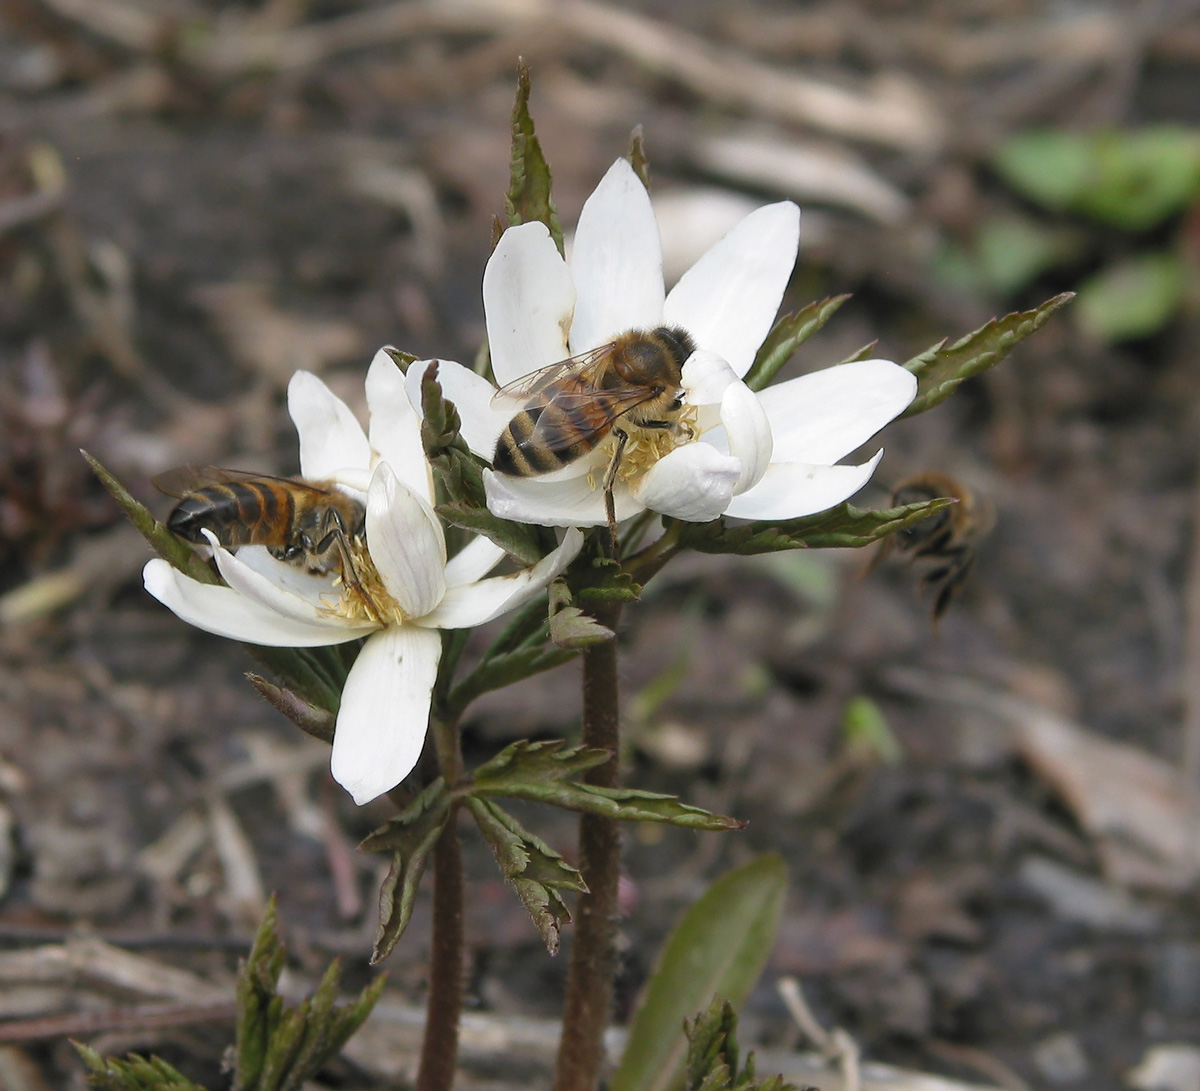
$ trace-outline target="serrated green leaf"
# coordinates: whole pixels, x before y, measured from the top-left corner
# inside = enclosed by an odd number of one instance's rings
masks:
[[[689,828],[707,830],[743,829],[746,823],[730,817],[712,813],[682,802],[677,797],[631,788],[608,788],[583,783],[546,778],[521,779],[515,775],[502,779],[476,779],[470,790],[472,796],[520,798],[623,821],[641,821],[662,822]]]
[[[1081,328],[1090,335],[1108,343],[1116,343],[1149,336],[1163,328],[1179,310],[1185,297],[1188,276],[1185,266],[1178,256],[1166,251],[1141,253],[1103,269],[1080,286],[1076,317]]]
[[[257,674],[249,673],[245,676],[265,700],[308,734],[328,744],[332,743],[336,718],[334,714],[309,702],[290,689],[277,686]]]
[[[401,371],[406,372],[409,366],[420,359],[418,356],[398,349],[393,346],[385,346],[382,350],[389,356]]]
[[[550,954],[557,953],[562,924],[571,920],[570,914],[563,899],[563,892],[583,893],[587,889],[578,871],[564,861],[562,857],[520,824],[496,803],[470,795],[465,802],[494,854],[500,868],[530,915]]]
[[[507,521],[492,514],[486,507],[460,501],[437,504],[436,511],[448,523],[487,537],[507,553],[527,565],[536,563],[549,551],[544,546],[539,529],[531,525]]]
[[[528,66],[523,59],[518,61],[518,87],[512,117],[512,144],[509,188],[506,200],[506,212],[510,226],[537,221],[545,223],[560,253],[563,253],[563,235],[551,194],[552,182],[551,172],[535,132],[534,125],[529,109],[530,75]]]
[[[744,380],[751,390],[759,391],[768,385],[800,345],[825,325],[832,316],[851,296],[846,294],[811,303],[797,312],[785,315],[778,320],[760,347],[753,363]]]
[[[167,1062],[155,1056],[147,1058],[131,1053],[126,1060],[106,1058],[82,1043],[71,1042],[88,1069],[88,1080],[91,1086],[101,1091],[206,1091],[203,1087],[186,1078]]]
[[[730,528],[722,518],[707,524],[687,524],[680,536],[680,545],[700,552],[749,555],[807,548],[860,548],[931,516],[954,500],[938,498],[930,501],[877,510],[863,510],[844,503],[820,513],[794,520],[771,523],[762,520]]]
[[[567,663],[579,654],[578,649],[546,648],[539,645],[521,648],[513,652],[493,656],[482,662],[459,684],[452,689],[446,700],[448,710],[458,714],[482,694],[508,685]]]
[[[964,381],[996,365],[1020,342],[1040,328],[1049,317],[1073,297],[1075,293],[1067,292],[1058,295],[1029,311],[1012,313],[1002,318],[994,319],[951,345],[943,341],[903,364],[918,378],[918,394],[902,416],[907,417],[923,412],[941,403]]]
[[[878,344],[878,340],[872,340],[866,344],[861,348],[838,363],[850,363],[874,358],[875,352]]]
[[[181,572],[202,583],[216,584],[222,581],[191,548],[159,522],[147,508],[133,497],[101,463],[86,451],[81,449],[80,453],[126,516],[159,556]]]
[[[685,914],[663,948],[632,1023],[624,1055],[610,1085],[613,1091],[667,1091],[680,1085],[687,1046],[683,1030],[684,1020],[708,1005],[714,996],[726,997],[735,1008],[740,1007],[764,967],[774,941],[786,888],[786,869],[780,856],[771,853],[722,876]]]
[[[380,890],[380,924],[371,960],[374,965],[389,955],[410,921],[416,893],[431,852],[451,816],[450,797],[443,780],[438,778],[423,790],[401,814],[368,836],[359,846],[361,851],[392,851],[395,855]]]
[[[474,771],[473,781],[476,786],[497,789],[510,783],[552,783],[578,776],[610,759],[612,755],[608,751],[580,746],[565,748],[564,740],[535,741],[519,739]]]
[[[570,589],[565,580],[560,579],[551,584],[549,591],[549,637],[554,644],[561,648],[581,649],[614,639],[615,635],[612,629],[601,624],[574,604]]]
[[[276,901],[273,896],[268,903],[249,953],[239,964],[236,992],[238,1014],[234,1049],[233,1084],[234,1091],[255,1091],[265,1063],[272,1020],[272,1002],[277,1008],[280,1002],[275,992],[284,963],[284,952],[276,930]]]
[[[754,1054],[749,1055],[744,1066],[739,1069],[739,1052],[736,1039],[737,1017],[732,1005],[726,1000],[717,996],[706,1012],[699,1013],[691,1023],[685,1023],[685,1034],[688,1040],[687,1056],[683,1086],[685,1091],[800,1091],[796,1086],[786,1082],[778,1075],[760,1081],[756,1078]]]

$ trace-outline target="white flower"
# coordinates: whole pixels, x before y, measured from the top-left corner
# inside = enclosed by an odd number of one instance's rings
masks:
[[[664,292],[659,232],[647,192],[626,160],[617,160],[582,209],[569,262],[561,258],[544,225],[534,222],[507,229],[489,260],[484,276],[483,295],[493,371],[502,386],[538,369],[606,343],[625,331],[668,325],[686,329],[698,348],[683,367],[683,386],[696,426],[662,457],[624,461],[613,491],[618,520],[647,508],[677,518],[702,522],[723,514],[754,519],[789,519],[821,511],[849,497],[866,483],[883,452],[860,466],[834,466],[908,406],[917,390],[913,374],[889,361],[874,359],[840,365],[779,384],[756,395],[741,381],[770,329],[795,261],[799,238],[799,210],[791,201],[761,207],[746,217],[692,266],[669,293]],[[605,522],[604,499],[596,470],[611,458],[611,447],[602,443],[593,454],[550,474],[524,478],[485,472],[489,508],[500,517],[545,525],[586,526]],[[473,372],[444,360],[438,373],[446,395],[460,409],[463,436],[475,452],[490,460],[513,409],[492,402],[494,388]],[[409,368],[410,392],[417,404],[421,368]]]
[[[338,573],[315,575],[273,558],[263,546],[245,546],[234,555],[208,536],[225,586],[198,583],[157,558],[144,568],[145,588],[186,622],[221,636],[266,646],[322,646],[367,638],[347,677],[337,718],[332,757],[332,775],[361,805],[395,786],[412,770],[422,750],[441,650],[439,630],[478,626],[532,598],[562,571],[579,550],[583,536],[569,531],[559,548],[532,567],[503,577],[483,578],[505,554],[487,538],[477,538],[449,560],[441,525],[434,511],[431,475],[420,441],[419,420],[405,392],[403,376],[385,352],[378,353],[365,379],[371,429],[369,439],[347,406],[310,372],[296,372],[288,388],[288,407],[299,434],[301,475],[312,480],[332,480],[366,504],[366,550],[355,565],[379,616],[374,616],[360,597],[342,585]]]

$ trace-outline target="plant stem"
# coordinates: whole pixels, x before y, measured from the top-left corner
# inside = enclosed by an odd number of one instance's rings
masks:
[[[464,885],[461,846],[457,831],[458,809],[454,807],[434,849],[433,856],[434,875],[429,993],[426,1004],[426,1021],[415,1091],[450,1091],[455,1078],[460,1014],[463,1000],[463,923]],[[463,767],[456,724],[436,719],[431,723],[441,772],[451,787],[461,779]]]
[[[615,942],[620,858],[619,826],[616,820],[586,813],[580,817],[579,868],[589,891],[579,898],[554,1086],[554,1091],[593,1091],[598,1086],[603,1062],[603,1039],[610,1015],[616,966]],[[619,780],[619,714],[616,640],[588,647],[583,653],[582,704],[582,745],[611,751],[611,760],[590,770],[584,778],[588,783],[615,788]],[[621,613],[621,603],[606,603],[592,612],[597,621],[615,631]]]

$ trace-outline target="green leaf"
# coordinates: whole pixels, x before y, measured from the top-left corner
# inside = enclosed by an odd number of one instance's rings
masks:
[[[762,344],[751,367],[744,380],[751,389],[757,391],[767,386],[800,345],[825,325],[837,310],[851,297],[847,294],[811,303],[797,312],[786,315],[779,319]]]
[[[549,588],[549,637],[556,646],[562,648],[580,649],[597,644],[604,643],[615,638],[613,630],[601,624],[574,604],[570,589],[565,580],[556,580]]]
[[[1007,214],[988,218],[982,224],[975,241],[976,261],[987,287],[1003,296],[1009,296],[1023,289],[1048,270],[1079,257],[1086,243],[1086,236],[1076,231],[1056,228],[1023,215]]]
[[[473,780],[476,787],[492,789],[497,795],[508,784],[556,783],[577,776],[609,760],[612,756],[608,751],[580,746],[564,749],[564,740],[537,741],[517,740],[474,771]]]
[[[484,506],[459,501],[437,504],[436,511],[448,523],[487,537],[511,555],[525,564],[534,564],[550,551],[545,546],[540,529],[531,525],[507,521],[494,515]]]
[[[713,996],[727,997],[735,1008],[743,1003],[766,962],[773,944],[785,894],[786,869],[780,856],[771,853],[723,876],[686,912],[663,948],[630,1028],[626,1049],[610,1085],[612,1091],[668,1091],[681,1083],[687,1045],[682,1027],[685,1019],[708,1005]]]
[[[753,1052],[748,1056],[744,1067],[739,1070],[739,1051],[736,1039],[737,1015],[729,1001],[717,996],[707,1010],[700,1013],[689,1023],[685,1022],[684,1030],[688,1043],[683,1086],[685,1091],[800,1091],[777,1075],[759,1082],[756,1078]]]
[[[842,733],[846,749],[852,755],[891,765],[899,764],[903,757],[903,750],[878,705],[863,694],[852,698],[845,707],[842,720]]]
[[[189,1080],[164,1060],[154,1056],[147,1058],[132,1053],[125,1061],[104,1057],[93,1049],[81,1043],[71,1042],[88,1069],[88,1082],[99,1091],[206,1091],[202,1086]]]
[[[529,800],[625,821],[652,821],[705,830],[744,829],[744,822],[682,803],[677,797],[630,788],[608,788],[566,780],[607,760],[610,756],[603,751],[578,747],[562,750],[562,741],[536,743],[517,742],[476,771],[471,787],[465,790],[475,797],[508,797]]]
[[[1149,252],[1136,255],[1102,270],[1080,286],[1076,317],[1080,326],[1090,335],[1108,343],[1122,342],[1152,335],[1162,329],[1178,311],[1184,300],[1187,282],[1187,272],[1181,260],[1170,252]]]
[[[393,861],[380,889],[380,925],[371,959],[374,965],[390,954],[410,921],[417,889],[430,855],[443,829],[451,818],[450,797],[442,779],[438,778],[425,788],[402,813],[368,836],[359,846],[361,851],[393,851]]]
[[[1018,134],[1003,143],[996,155],[995,167],[1011,186],[1030,199],[1054,211],[1074,211],[1129,232],[1147,231],[1191,204],[1200,190],[1200,132],[1185,127],[1162,125],[1131,131],[1109,130],[1088,134],[1038,130]]]
[[[393,346],[385,346],[382,350],[388,355],[402,372],[406,372],[409,366],[420,359],[418,356],[398,349]]]
[[[332,744],[336,719],[335,714],[326,709],[313,704],[289,689],[277,686],[257,674],[249,673],[245,676],[265,700],[308,734],[326,743]]]
[[[282,1003],[275,992],[283,966],[285,954],[276,930],[276,899],[271,897],[249,953],[239,964],[236,995],[238,1013],[234,1051],[233,1078],[233,1091],[256,1091],[266,1059],[272,1021],[272,1008],[279,1009]]]
[[[560,253],[563,253],[563,234],[551,195],[551,172],[535,132],[533,120],[529,111],[530,71],[523,58],[518,63],[518,88],[512,116],[512,139],[510,181],[506,204],[509,226],[538,221],[545,224]]]
[[[1002,318],[994,319],[951,345],[942,341],[905,363],[905,367],[917,376],[918,392],[913,402],[902,416],[907,417],[923,412],[941,403],[965,380],[993,367],[1006,357],[1014,346],[1040,328],[1049,317],[1073,297],[1074,293],[1060,293],[1031,311],[1012,313]]]
[[[451,691],[447,699],[447,709],[458,714],[480,695],[554,668],[568,662],[579,654],[577,649],[545,648],[539,645],[521,648],[515,651],[491,656],[481,663],[459,684]]]
[[[103,465],[82,448],[79,452],[124,513],[160,557],[183,573],[200,582],[212,584],[221,583],[220,579],[202,559],[189,546],[160,523],[146,507],[134,498]]]
[[[762,520],[730,528],[722,518],[707,524],[687,524],[680,535],[680,545],[700,552],[748,555],[806,548],[856,548],[865,546],[930,516],[954,501],[946,497],[882,510],[862,510],[845,503],[820,513],[794,520],[771,523]]]
[[[858,350],[847,357],[838,363],[847,363],[870,359],[874,358],[878,342],[877,340],[872,340]]]
[[[475,507],[486,507],[486,497],[483,484],[483,465],[471,452],[460,434],[461,418],[453,402],[445,398],[438,379],[439,364],[435,361],[423,374],[421,384],[422,415],[421,432],[422,443],[439,487],[439,499],[466,503]]]
[[[475,796],[466,798],[466,804],[493,852],[500,868],[530,915],[550,954],[557,953],[562,924],[571,920],[570,914],[563,899],[563,892],[583,893],[587,889],[579,872],[542,841],[524,828],[507,812],[495,803]]]
[[[1033,130],[1017,134],[1002,143],[996,153],[992,165],[1013,189],[1037,204],[1054,211],[1065,211],[1077,207],[1089,184],[1089,176],[1094,169],[1091,138],[1085,134],[1050,130]]]
[[[642,125],[638,124],[631,132],[628,158],[634,172],[648,191],[650,187],[649,174],[649,166],[644,143],[644,134]]]

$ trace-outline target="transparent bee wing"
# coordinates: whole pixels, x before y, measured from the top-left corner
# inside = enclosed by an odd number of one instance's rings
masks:
[[[285,483],[290,487],[303,489],[325,496],[331,491],[321,484],[273,475],[207,465],[183,465],[156,475],[151,480],[154,487],[168,496],[179,498],[209,486],[237,482],[274,481]]]
[[[500,388],[493,397],[493,403],[504,401],[525,402],[545,393],[564,380],[570,379],[590,387],[595,385],[593,375],[611,355],[616,343],[607,343],[587,352],[567,358],[534,371]]]

